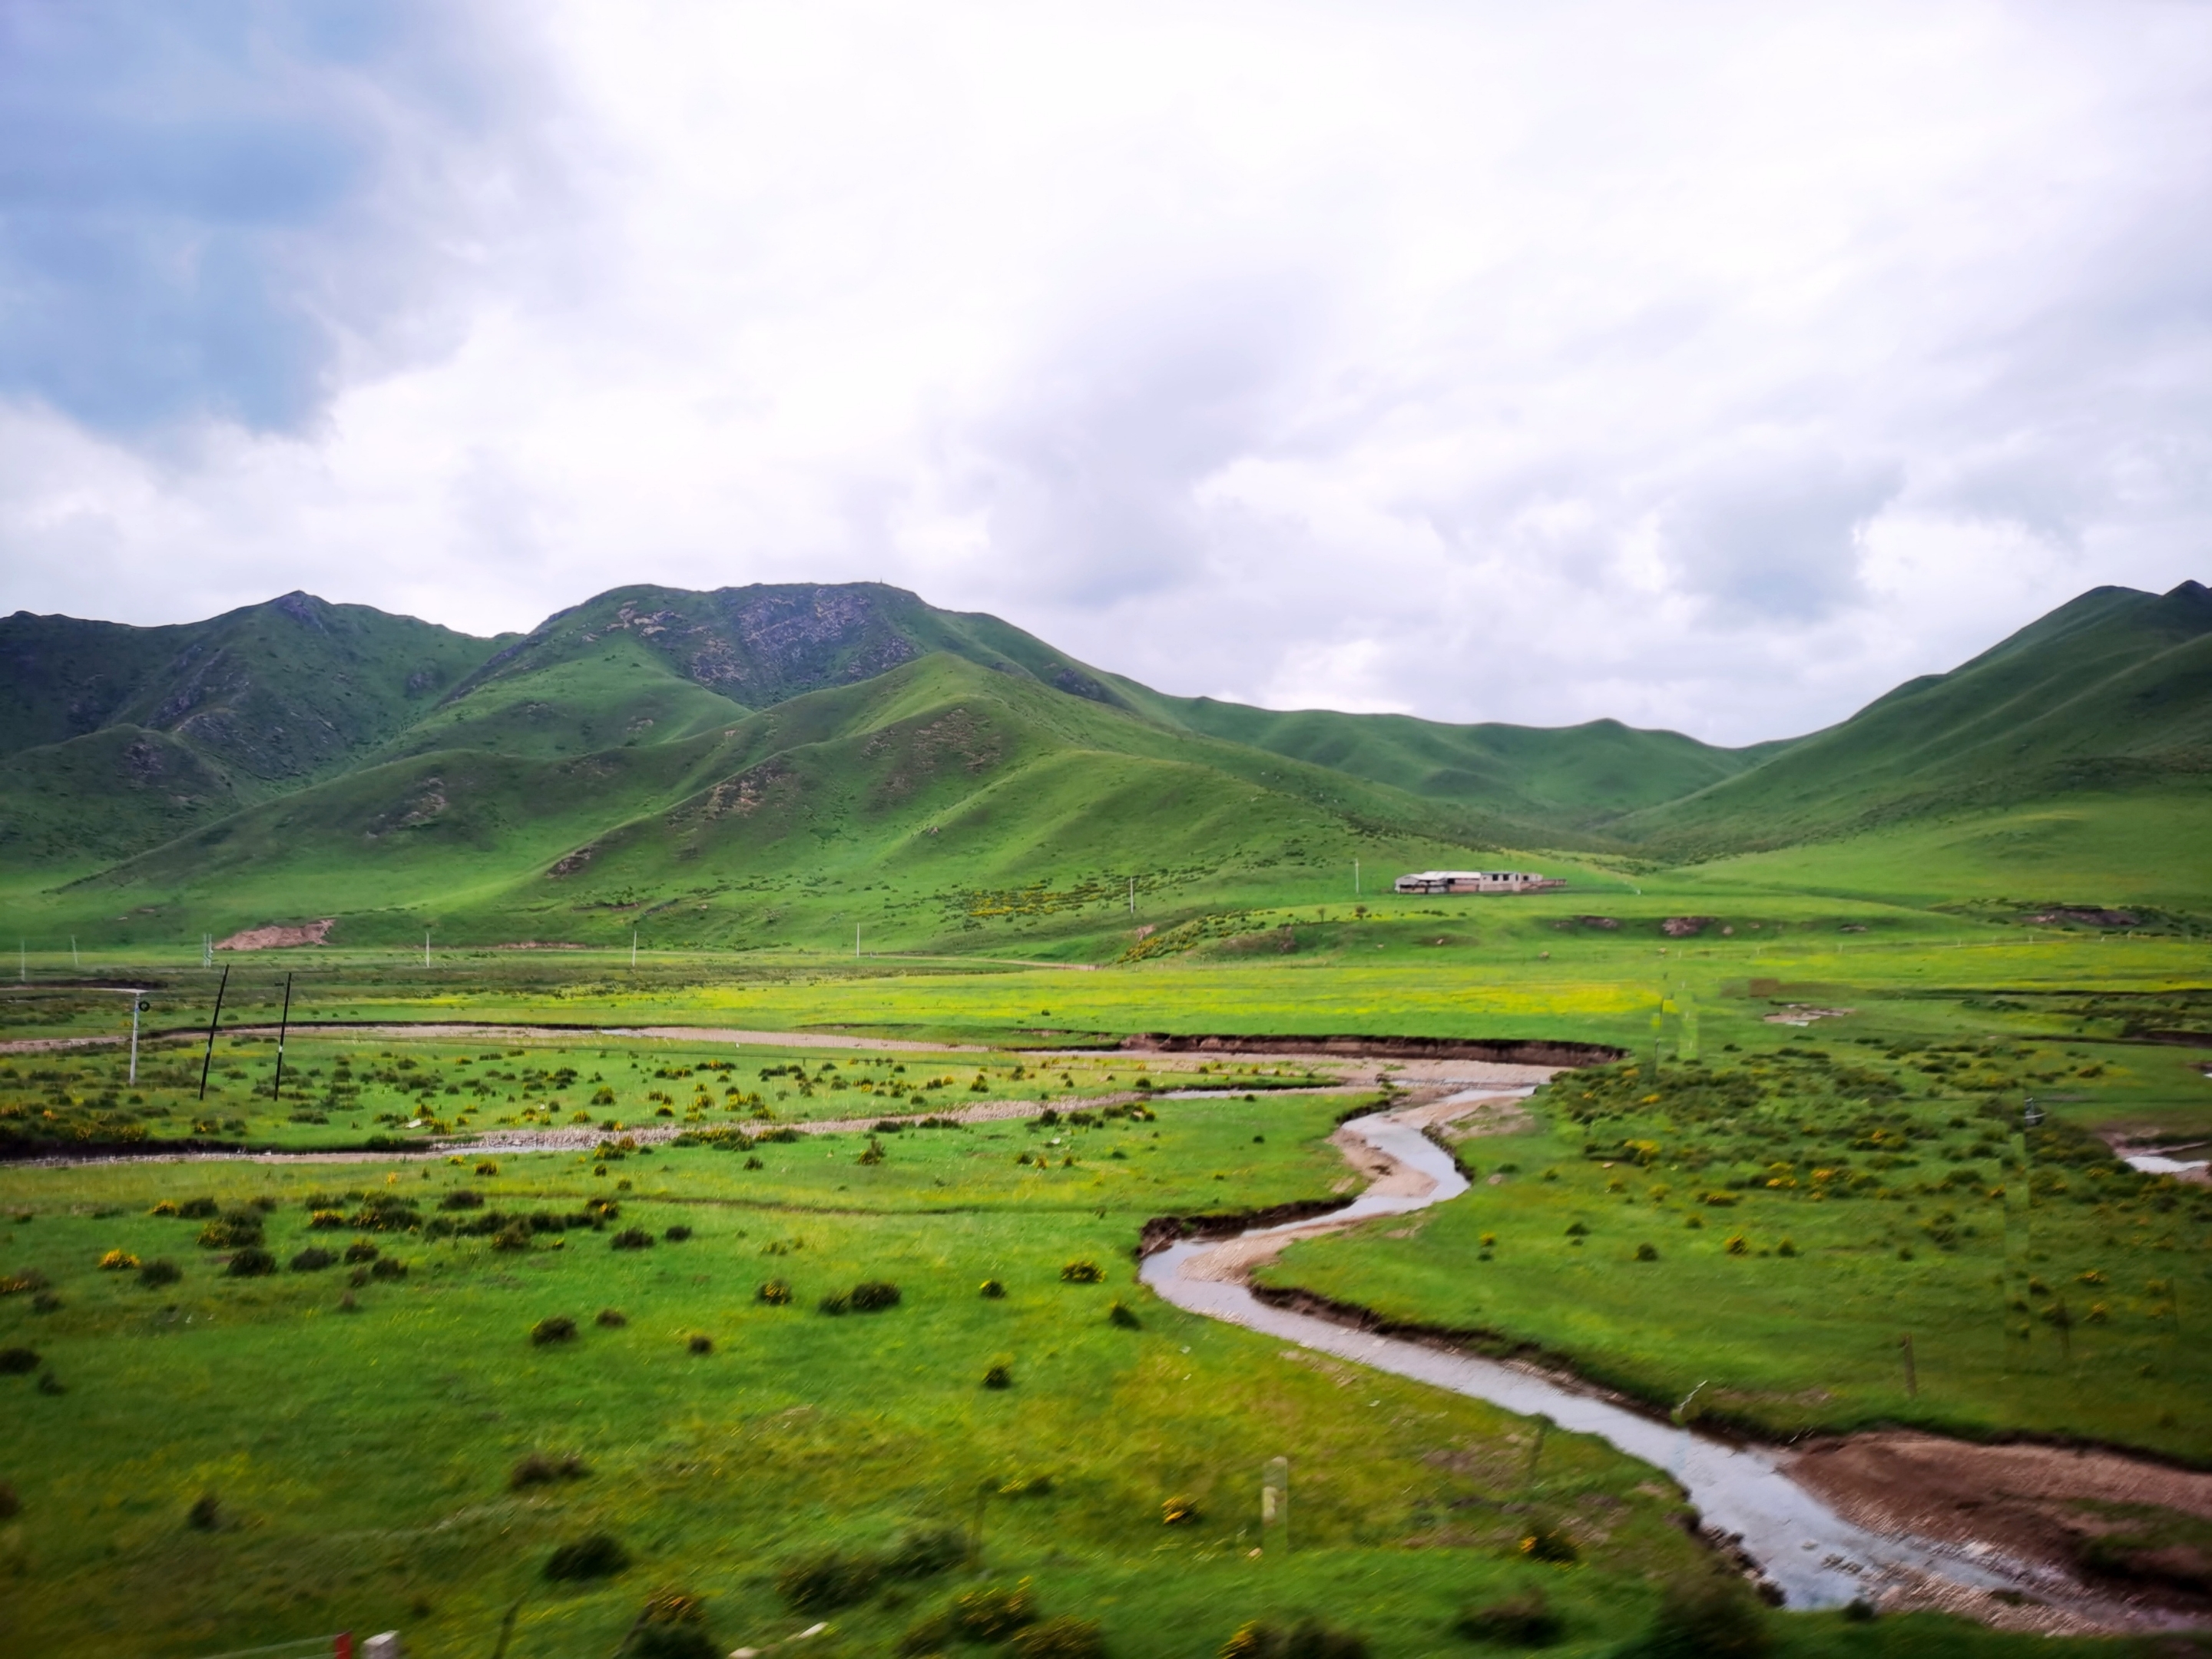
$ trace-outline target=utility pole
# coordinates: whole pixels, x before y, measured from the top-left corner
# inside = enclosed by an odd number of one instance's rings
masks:
[[[426,928],[423,951],[423,966],[428,969],[431,964],[431,930]]]
[[[293,974],[288,973],[284,992],[276,1048],[275,1076],[272,1086],[272,1102],[280,1099],[286,1037],[289,1027],[289,1011],[293,988]]]
[[[632,944],[630,954],[630,967],[633,972],[636,965],[637,951],[637,928],[634,926]]]
[[[861,924],[856,923],[854,954],[856,960],[861,956],[860,942],[861,939]]]
[[[1355,884],[1355,897],[1361,896],[1360,861],[1355,858],[1354,864]]]
[[[1133,916],[1134,908],[1133,899],[1134,878],[1132,875],[1128,880],[1128,914]]]
[[[216,1039],[222,1003],[227,987],[228,968],[226,964],[220,981],[210,1025],[198,1094],[199,1099],[204,1102],[207,1089],[213,1048]]]
[[[147,1006],[142,992],[134,989],[130,994],[131,1000],[131,1041],[128,1081],[130,1085],[135,1087],[138,1051],[138,1044],[141,1013]]]
[[[81,963],[77,945],[76,936],[71,934],[70,940],[73,970],[81,970]]]

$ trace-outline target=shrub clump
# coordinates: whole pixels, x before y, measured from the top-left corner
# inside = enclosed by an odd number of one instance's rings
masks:
[[[1362,1636],[1331,1626],[1310,1616],[1287,1626],[1267,1620],[1251,1620],[1235,1632],[1221,1650],[1222,1659],[1366,1659],[1369,1650]]]
[[[651,1233],[642,1229],[629,1228],[614,1235],[611,1241],[611,1248],[617,1250],[635,1250],[651,1248],[655,1242]]]
[[[264,1225],[260,1213],[249,1210],[238,1210],[216,1217],[202,1230],[196,1241],[200,1247],[210,1249],[232,1249],[258,1246],[264,1237]]]
[[[324,1270],[334,1265],[338,1259],[335,1253],[323,1249],[311,1247],[296,1253],[289,1264],[290,1270],[295,1272],[310,1272]]]
[[[1547,1526],[1539,1526],[1519,1540],[1518,1551],[1529,1559],[1556,1565],[1568,1565],[1579,1561],[1579,1548],[1571,1536],[1558,1529]]]
[[[615,1537],[605,1533],[592,1533],[557,1547],[549,1558],[543,1572],[546,1578],[556,1581],[575,1581],[615,1576],[628,1568],[630,1559],[625,1547]]]
[[[180,1269],[171,1261],[158,1258],[143,1265],[139,1272],[139,1284],[145,1288],[156,1288],[177,1282],[182,1276]]]
[[[777,1592],[795,1612],[826,1611],[866,1599],[883,1580],[914,1580],[940,1574],[963,1561],[968,1549],[963,1535],[954,1529],[939,1529],[907,1534],[891,1551],[879,1553],[827,1551],[789,1561],[777,1572]]]
[[[1006,1288],[1000,1279],[988,1279],[982,1281],[979,1288],[979,1293],[984,1299],[1003,1299],[1006,1294]]]
[[[696,1333],[688,1339],[687,1347],[690,1352],[695,1355],[704,1355],[711,1352],[714,1346],[712,1338],[702,1333]]]
[[[187,1510],[186,1525],[194,1530],[212,1531],[218,1529],[221,1520],[219,1501],[216,1493],[210,1492],[202,1494]]]
[[[1634,1254],[1634,1259],[1641,1263],[1657,1261],[1659,1254],[1656,1246],[1647,1242],[1640,1243],[1637,1246]]]
[[[693,1235],[693,1231],[690,1226],[679,1224],[666,1228],[662,1236],[665,1242],[680,1243],[689,1240]]]
[[[1142,1328],[1139,1316],[1124,1302],[1117,1298],[1111,1304],[1107,1315],[1108,1322],[1114,1326],[1123,1328],[1134,1329]]]
[[[599,1327],[608,1328],[620,1328],[627,1326],[629,1322],[626,1316],[621,1310],[611,1308],[605,1308],[596,1316],[594,1322]]]
[[[1060,1277],[1066,1283],[1092,1285],[1103,1283],[1105,1276],[1103,1271],[1095,1261],[1079,1259],[1066,1262],[1060,1270]]]
[[[1771,1649],[1772,1638],[1761,1610],[1748,1590],[1736,1581],[1710,1574],[1691,1583],[1669,1584],[1651,1628],[1622,1650],[1623,1659],[1761,1659]]]
[[[276,1271],[277,1264],[274,1255],[258,1246],[239,1249],[230,1259],[225,1271],[228,1276],[239,1277],[264,1276]]]
[[[787,1282],[780,1279],[772,1279],[759,1285],[756,1292],[756,1301],[772,1306],[786,1306],[793,1301],[793,1292]]]
[[[587,1477],[590,1471],[580,1457],[573,1453],[556,1459],[544,1453],[532,1451],[517,1462],[511,1471],[508,1484],[511,1489],[519,1491],[542,1485],[579,1480]]]
[[[628,1659],[719,1659],[720,1650],[709,1633],[701,1598],[684,1591],[664,1589],[653,1593],[635,1625],[624,1651]]]
[[[113,1272],[133,1271],[140,1267],[140,1261],[137,1256],[121,1249],[111,1249],[101,1256],[98,1264],[100,1270]]]
[[[36,1370],[41,1363],[41,1357],[33,1350],[25,1346],[11,1346],[0,1349],[0,1375],[26,1375]]]
[[[824,1296],[818,1304],[819,1311],[836,1316],[849,1312],[872,1312],[884,1310],[898,1304],[902,1295],[896,1285],[887,1281],[863,1281],[847,1291]]]
[[[1171,1526],[1196,1524],[1203,1516],[1194,1499],[1186,1495],[1178,1495],[1164,1501],[1162,1507],[1162,1524]]]
[[[405,1278],[409,1270],[405,1261],[392,1257],[380,1257],[369,1267],[369,1276],[375,1280],[395,1280]]]
[[[1552,1608],[1540,1587],[1479,1607],[1468,1607],[1459,1615],[1453,1626],[1456,1633],[1472,1640],[1501,1645],[1543,1646],[1556,1641],[1565,1632],[1565,1620]]]
[[[530,1329],[529,1339],[533,1346],[545,1346],[574,1340],[577,1334],[577,1327],[574,1319],[564,1316],[553,1316],[539,1320]]]
[[[982,1379],[981,1386],[988,1389],[1000,1390],[1011,1389],[1014,1384],[1011,1364],[1001,1362],[994,1364],[987,1368]]]
[[[375,1261],[380,1255],[380,1247],[367,1239],[357,1239],[347,1246],[343,1254],[343,1259],[348,1265]]]
[[[1065,1615],[1039,1621],[1014,1634],[1009,1646],[1018,1659],[1103,1659],[1105,1650],[1097,1623]]]

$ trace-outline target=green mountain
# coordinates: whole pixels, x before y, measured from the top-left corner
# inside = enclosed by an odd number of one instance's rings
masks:
[[[2201,787],[2212,781],[2212,591],[2191,580],[2161,596],[2109,586],[2085,593],[1952,672],[1909,681],[1838,725],[1796,741],[1751,768],[1681,799],[1634,812],[1615,831],[1672,854],[1767,848],[1852,834],[1930,814],[1984,811],[2080,791]]]
[[[1675,732],[1635,729],[1607,719],[1564,728],[1534,728],[1497,723],[1449,725],[1397,714],[1350,714],[1324,710],[1273,711],[1209,699],[1168,697],[1116,677],[1108,677],[1131,705],[1174,726],[1345,772],[1428,798],[1472,805],[1533,825],[1598,831],[1627,812],[1678,799],[1740,773],[1789,745],[1786,740],[1735,750],[1717,748]]]
[[[489,641],[298,594],[196,625],[156,630],[20,615],[0,623],[0,885],[90,930],[130,917],[191,928],[343,915],[347,937],[404,936],[428,921],[488,937],[580,938],[653,919],[698,942],[773,943],[860,912],[915,939],[973,929],[984,919],[1106,914],[1117,893],[1170,881],[1191,905],[1312,890],[1315,871],[1489,862],[1501,846],[1624,851],[1671,860],[1784,847],[1946,812],[1971,814],[2084,790],[2198,789],[2212,771],[2212,596],[2193,583],[2162,597],[2107,588],[2085,595],[1952,673],[1914,682],[1814,737],[1733,750],[1606,721],[1555,730],[1307,711],[1281,713],[1163,694],[1082,664],[997,618],[939,611],[897,588],[766,585],[700,593],[635,586],[558,613],[526,635]]]

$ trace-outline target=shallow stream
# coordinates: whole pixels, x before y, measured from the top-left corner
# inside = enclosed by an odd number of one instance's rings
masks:
[[[2070,1584],[2035,1566],[1986,1549],[1873,1533],[1850,1522],[1790,1478],[1772,1450],[1734,1444],[1655,1419],[1533,1369],[1365,1332],[1320,1317],[1269,1306],[1255,1297],[1241,1278],[1196,1278],[1189,1270],[1230,1241],[1186,1241],[1155,1253],[1142,1266],[1143,1282],[1176,1305],[1383,1371],[1492,1402],[1519,1414],[1546,1417],[1562,1428],[1593,1435],[1668,1474],[1685,1489],[1708,1528],[1734,1535],[1792,1607],[1820,1607],[1875,1598],[1892,1584],[1938,1579],[1970,1588],[2047,1594]],[[1469,1190],[1449,1157],[1415,1127],[1385,1114],[1350,1120],[1343,1129],[1435,1183],[1423,1196],[1370,1193],[1325,1218],[1254,1230],[1239,1237],[1306,1236],[1444,1202]]]

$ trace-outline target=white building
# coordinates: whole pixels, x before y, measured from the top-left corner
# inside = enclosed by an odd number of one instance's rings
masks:
[[[1401,894],[1495,894],[1534,892],[1564,889],[1567,884],[1565,879],[1522,872],[1468,872],[1431,871],[1400,876],[1395,883],[1395,890]]]

